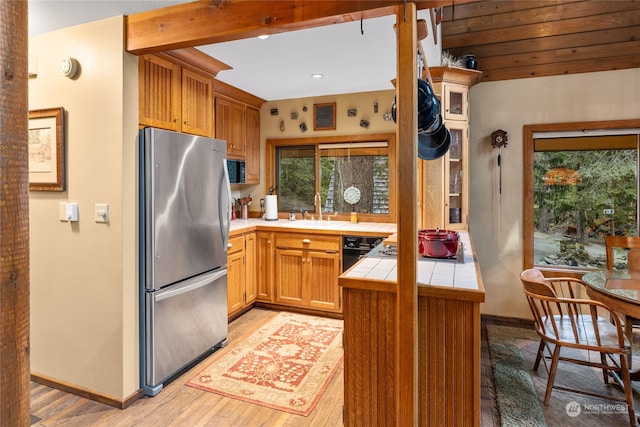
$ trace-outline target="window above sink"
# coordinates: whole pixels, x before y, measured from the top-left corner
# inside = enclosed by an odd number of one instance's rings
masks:
[[[395,134],[378,134],[374,135],[356,135],[336,137],[268,140],[267,147],[270,161],[269,167],[268,186],[277,188],[278,198],[278,210],[284,218],[290,212],[308,212],[307,218],[318,218],[319,209],[315,206],[316,194],[319,193],[321,204],[320,211],[324,217],[331,215],[334,220],[348,220],[351,212],[357,212],[360,221],[387,222],[395,222]]]

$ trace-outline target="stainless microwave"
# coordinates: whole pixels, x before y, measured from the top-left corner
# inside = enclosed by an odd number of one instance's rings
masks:
[[[230,183],[245,183],[245,160],[237,160],[227,159],[227,166],[229,174]]]

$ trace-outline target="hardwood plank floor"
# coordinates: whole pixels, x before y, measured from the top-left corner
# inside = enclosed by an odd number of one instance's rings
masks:
[[[31,399],[32,415],[40,419],[33,426],[51,427],[55,426],[76,427],[126,426],[157,427],[174,426],[207,427],[247,426],[292,427],[302,426],[317,427],[342,426],[343,384],[343,366],[339,368],[313,412],[307,417],[287,413],[248,403],[185,386],[185,382],[210,362],[206,359],[170,383],[156,397],[139,399],[124,411],[35,383],[31,384]],[[496,408],[485,337],[483,331],[482,350],[482,426],[489,427],[500,426],[499,416]],[[253,331],[256,324],[262,324],[278,312],[262,309],[253,309],[229,324],[229,339],[232,341]]]

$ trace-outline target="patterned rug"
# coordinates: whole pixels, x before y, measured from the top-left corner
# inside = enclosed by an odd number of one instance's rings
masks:
[[[249,336],[222,349],[211,364],[186,383],[188,386],[287,412],[307,416],[312,411],[343,359],[342,339],[343,321],[339,320],[282,312]]]

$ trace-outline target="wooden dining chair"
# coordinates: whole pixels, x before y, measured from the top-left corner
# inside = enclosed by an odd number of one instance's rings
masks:
[[[581,280],[573,278],[545,278],[539,270],[529,269],[521,272],[521,280],[525,294],[534,318],[536,330],[541,339],[533,369],[537,370],[542,360],[549,374],[543,404],[548,405],[551,395],[552,389],[567,391],[615,401],[626,402],[631,425],[636,426],[629,369],[627,359],[631,351],[630,343],[623,331],[622,323],[617,314],[602,303],[581,297],[586,294],[586,286]],[[624,392],[624,397],[620,397],[560,386],[554,384],[559,362],[565,362],[596,367],[602,369],[604,383],[609,385],[609,373]],[[563,349],[573,349],[599,353],[599,357],[592,360],[589,353],[582,358],[573,354],[567,355]],[[547,365],[547,359],[551,360],[550,366]]]
[[[636,236],[605,236],[606,261],[608,270],[614,269],[615,265],[615,248],[627,250],[627,270],[640,270],[640,237]]]
[[[612,271],[615,267],[615,258],[616,248],[627,251],[626,260],[627,258],[626,266],[628,270],[640,270],[640,237],[636,236],[605,236],[606,261],[607,269]],[[640,319],[629,316],[624,316],[624,326],[625,332],[631,340],[633,336],[633,326],[640,326]]]

